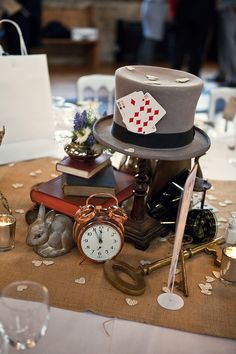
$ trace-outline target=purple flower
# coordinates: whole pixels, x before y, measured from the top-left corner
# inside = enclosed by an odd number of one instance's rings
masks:
[[[79,130],[86,126],[87,120],[87,113],[88,112],[84,111],[81,113],[77,112],[75,115],[74,120],[74,128],[75,130]]]
[[[89,147],[93,146],[96,142],[96,141],[93,135],[91,134],[90,134],[87,140],[87,144]]]

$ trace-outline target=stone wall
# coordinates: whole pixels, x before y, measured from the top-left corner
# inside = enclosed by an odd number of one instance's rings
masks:
[[[141,0],[119,0],[117,1],[103,0],[85,1],[75,0],[43,0],[43,6],[57,7],[80,8],[92,4],[94,7],[95,24],[99,30],[100,38],[100,57],[101,61],[107,62],[111,62],[115,60],[116,27],[118,20],[131,21],[140,21],[140,6]]]

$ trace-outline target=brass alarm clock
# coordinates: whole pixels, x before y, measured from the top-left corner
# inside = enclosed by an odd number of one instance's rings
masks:
[[[79,209],[74,216],[75,220],[73,231],[73,237],[81,253],[87,258],[95,262],[104,262],[117,256],[121,250],[124,243],[124,224],[128,218],[128,217],[124,210],[118,206],[118,199],[112,195],[104,193],[96,193],[87,198],[86,204]],[[114,198],[114,205],[105,208],[100,205],[95,206],[88,203],[93,197],[106,196]]]

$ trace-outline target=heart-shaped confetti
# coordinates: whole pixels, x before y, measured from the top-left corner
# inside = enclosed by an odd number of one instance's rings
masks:
[[[222,217],[219,217],[218,220],[218,222],[222,223],[226,223],[227,221],[227,219]]]
[[[212,272],[215,277],[215,278],[219,279],[220,277],[220,272],[216,271],[212,271]],[[208,280],[207,280],[208,282],[210,281]]]
[[[19,189],[17,188],[22,188],[23,186],[23,184],[21,183],[15,183],[11,185],[14,187],[12,188]]]
[[[148,80],[153,81],[157,81],[158,79],[158,77],[151,75],[147,74],[146,76]]]
[[[178,78],[174,81],[181,83],[185,83],[189,81],[191,80],[188,78]]]
[[[205,286],[206,289],[211,290],[212,290],[212,286],[211,283],[206,283]]]
[[[127,298],[125,299],[127,304],[130,306],[134,306],[138,304],[138,301],[134,299]]]
[[[199,286],[201,290],[212,290],[212,285],[209,283],[204,283],[206,284],[199,283],[198,286]]]
[[[205,284],[201,283],[198,284],[198,285],[201,290],[206,290],[206,288]]]
[[[34,266],[38,267],[42,265],[42,261],[40,260],[33,260],[32,263]]]
[[[212,295],[212,292],[206,289],[205,290],[201,290],[201,294],[202,293],[206,295]]]
[[[223,202],[219,202],[218,204],[223,207],[225,207],[227,204]]]
[[[39,169],[34,172],[37,174],[42,174],[42,170]]]
[[[24,209],[15,209],[15,212],[20,214],[24,214],[25,213]]]
[[[53,265],[54,263],[54,261],[50,260],[43,260],[43,264],[47,265],[45,266]]]
[[[85,284],[86,283],[86,279],[83,277],[79,277],[81,278],[75,279],[75,283],[81,284]]]
[[[170,289],[166,286],[163,286],[162,289],[162,291],[166,293],[170,293]]]
[[[161,242],[166,242],[167,241],[167,237],[160,237],[159,240]]]
[[[233,203],[233,201],[231,200],[225,200],[224,203],[228,205],[232,205]]]
[[[134,67],[130,66],[126,66],[126,69],[130,71],[134,71],[136,69]]]
[[[151,264],[151,261],[149,260],[140,260],[140,264],[142,265],[146,265]]]
[[[38,175],[34,172],[31,172],[28,174],[32,177],[36,177]]]
[[[59,177],[58,176],[58,174],[56,174],[52,173],[51,176],[53,178]]]
[[[21,292],[27,289],[29,287],[26,285],[18,285],[17,287],[17,291],[20,292]]]
[[[205,276],[207,283],[211,283],[215,281],[215,278],[214,278],[210,276]]]
[[[213,195],[210,194],[206,195],[206,196],[208,200],[213,200],[211,201],[216,200],[218,199]]]

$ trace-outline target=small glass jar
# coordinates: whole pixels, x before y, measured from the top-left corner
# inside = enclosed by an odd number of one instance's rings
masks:
[[[226,243],[230,245],[235,245],[236,243],[236,212],[232,212],[228,222],[228,226],[226,230],[225,237]]]

